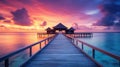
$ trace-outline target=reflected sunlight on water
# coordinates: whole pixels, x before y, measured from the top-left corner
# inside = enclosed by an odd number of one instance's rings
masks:
[[[21,48],[29,45],[34,43],[47,37],[47,36],[41,38],[39,37],[38,39],[37,34],[38,33],[0,33],[0,57],[1,57],[7,54],[20,49]],[[33,49],[38,49],[38,47],[37,47]]]

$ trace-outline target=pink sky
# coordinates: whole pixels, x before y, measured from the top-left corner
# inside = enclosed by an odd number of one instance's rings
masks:
[[[87,27],[92,28],[91,26],[94,22],[95,23],[103,17],[103,14],[100,12],[99,7],[99,6],[102,2],[102,0],[92,0],[94,1],[86,0],[0,0],[0,17],[4,17],[1,19],[0,20],[0,26],[1,30],[0,32],[11,31],[28,31],[29,28],[29,31],[37,31],[41,30],[42,31],[46,28],[50,26],[51,27],[52,27],[61,22],[62,23],[66,25],[67,27],[71,27],[74,23],[78,24],[78,26],[83,26]],[[46,24],[43,23],[46,22]],[[101,26],[100,28],[102,28]]]

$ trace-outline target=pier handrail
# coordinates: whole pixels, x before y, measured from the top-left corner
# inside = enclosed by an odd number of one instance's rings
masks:
[[[84,49],[83,45],[85,45],[91,48],[92,48],[92,58],[95,58],[95,50],[96,50],[111,57],[119,61],[120,61],[120,56],[118,56],[108,52],[96,47],[91,45],[91,44],[86,43],[78,39],[75,39],[75,38],[71,36],[66,36],[74,41],[73,42],[77,41],[76,42],[77,44],[74,44],[78,46],[78,41],[79,42],[81,43],[82,49],[83,50]],[[79,49],[81,49],[80,46]]]
[[[46,41],[50,42],[55,36],[56,35],[49,37],[40,41],[30,45],[26,47],[24,47],[16,51],[6,55],[0,58],[0,62],[5,61],[5,65],[4,63],[5,67],[9,67],[9,58],[19,53],[28,49],[30,49],[29,55],[31,58],[32,54],[32,47],[39,44],[40,46],[40,50],[42,47],[41,46],[42,44],[40,43],[45,42],[45,46],[47,44]]]

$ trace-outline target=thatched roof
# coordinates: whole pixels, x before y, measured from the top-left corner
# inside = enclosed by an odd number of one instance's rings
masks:
[[[59,23],[59,24],[53,27],[53,28],[57,29],[61,28],[59,29],[66,29],[68,28],[61,23]]]
[[[48,31],[52,29],[50,28],[49,26],[46,30]]]
[[[69,30],[73,30],[74,31],[75,30],[72,26]]]

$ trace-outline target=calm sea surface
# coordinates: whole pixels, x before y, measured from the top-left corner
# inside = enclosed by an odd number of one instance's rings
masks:
[[[120,33],[94,33],[92,38],[79,38],[79,39],[92,45],[102,49],[116,55],[120,56]]]
[[[14,51],[18,50],[23,47],[27,46],[43,39],[45,38],[39,38],[37,35],[37,33],[0,33],[0,57],[2,57]],[[104,50],[113,54],[116,55],[120,56],[120,33],[93,33],[93,37],[91,38],[79,38],[79,39],[92,45]],[[115,62],[117,61],[115,60],[114,59],[107,56],[96,51],[96,58],[97,58],[96,60],[106,67],[118,67],[119,63],[119,61]],[[19,57],[18,58],[14,60],[13,59],[14,63],[10,64],[13,65],[10,67],[15,67],[19,66],[19,64],[20,62],[14,62],[16,61],[21,61],[19,60],[23,61],[25,57],[23,56]],[[90,52],[89,48],[84,48],[87,50],[88,54],[90,54]],[[37,50],[35,46],[35,51]],[[1,65],[3,65],[2,62]],[[108,62],[111,61],[110,63]],[[106,60],[107,58],[107,62]]]
[[[27,46],[36,42],[43,39],[44,38],[39,38],[37,37],[37,33],[0,33],[0,57],[1,57],[14,51],[18,50],[23,47]]]
[[[44,38],[39,38],[37,37],[37,33],[0,33],[0,57],[4,55],[19,49],[21,48],[29,45],[43,39]],[[107,51],[116,55],[119,55],[120,57],[120,33],[94,33],[92,38],[78,38],[81,40],[97,47]]]
[[[94,33],[92,38],[78,38],[81,40],[85,42],[87,42],[87,43],[99,48],[104,50],[115,55],[120,56],[120,33]],[[117,60],[109,56],[98,51],[95,51],[95,60],[104,67],[120,67],[120,62]],[[92,49],[88,47],[84,46],[84,51],[92,57]]]

